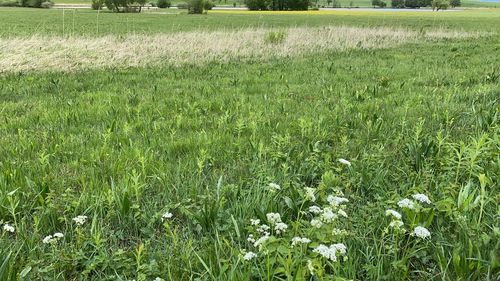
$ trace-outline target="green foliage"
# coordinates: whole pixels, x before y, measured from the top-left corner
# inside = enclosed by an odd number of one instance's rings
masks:
[[[158,8],[170,8],[171,6],[171,1],[169,0],[158,0],[156,4]]]
[[[245,0],[245,4],[249,10],[268,10],[270,6],[270,0]]]
[[[449,7],[450,3],[449,0],[432,0],[432,9],[437,11],[441,10],[445,10]]]
[[[287,34],[286,32],[282,30],[274,31],[270,30],[272,31],[268,31],[265,35],[264,42],[268,44],[280,44],[284,42],[286,40]]]
[[[205,2],[205,0],[190,0],[188,3],[188,14],[202,14],[204,10]]]
[[[91,4],[91,8],[94,10],[101,10],[103,7],[105,3],[105,0],[92,0]]]
[[[387,4],[384,1],[380,0],[372,0],[372,6],[374,7],[378,7],[382,8],[386,7]]]
[[[452,8],[459,7],[462,5],[461,0],[450,0],[450,5]]]
[[[274,1],[268,0],[245,0],[245,4],[249,10],[307,10],[310,4],[310,0],[278,0]]]
[[[17,0],[0,0],[0,7],[15,7],[19,6],[19,1]]]
[[[215,4],[209,0],[205,0],[203,6],[204,4],[204,10],[212,10],[213,7],[215,7]]]
[[[116,12],[140,12],[145,4],[147,0],[104,0],[104,3],[109,10]]]
[[[188,3],[178,3],[177,6],[178,9],[188,9],[189,5]]]
[[[498,32],[486,38],[424,42],[377,50],[323,51],[284,59],[243,61],[237,58],[207,64],[92,70],[71,73],[49,72],[1,73],[0,78],[0,234],[0,280],[154,280],[157,276],[167,280],[280,280],[309,278],[310,268],[325,280],[494,280],[499,269],[500,232],[498,228],[500,119],[499,105],[500,57],[490,55],[498,46]],[[172,20],[185,30],[222,27],[219,22],[232,20],[236,29],[256,22],[281,25],[332,24],[332,16],[270,15],[209,15],[205,17],[176,16],[163,20],[156,15],[131,15],[151,24],[146,31],[170,32]],[[437,18],[425,14],[385,17],[364,15],[347,17],[338,24],[365,25],[368,17],[373,25],[397,25],[417,30],[443,27],[498,31],[498,17],[494,12],[466,14],[450,13]],[[32,15],[43,15],[57,23],[61,11],[27,9],[0,15],[3,26],[0,36],[58,35],[52,26],[39,26]],[[345,209],[349,218],[341,218],[318,230],[310,228],[312,201],[304,188],[315,188],[315,206],[326,208],[328,195],[343,193],[349,201]],[[284,234],[271,233],[261,252],[246,239],[258,229],[248,224],[251,217],[268,224],[266,213],[279,213],[288,227]],[[319,244],[344,243],[348,253],[332,263],[313,251]],[[103,12],[101,20],[110,28],[97,35],[127,34],[116,14]],[[401,209],[397,203],[405,197],[412,200],[415,193],[426,193],[432,202],[413,209]],[[402,214],[403,229],[389,227],[394,218],[384,215],[387,209],[395,209]],[[97,14],[90,11],[80,14],[83,27],[75,32],[82,35]],[[314,242],[291,248],[291,241],[297,234]],[[418,225],[429,229],[430,237],[421,239],[412,234]],[[59,231],[65,237],[46,245],[41,240]],[[258,256],[247,262],[240,250],[254,251]],[[81,214],[89,217],[82,226],[72,219]],[[6,223],[16,228],[13,233],[2,230]],[[352,165],[338,163],[337,158],[347,158]],[[270,182],[279,184],[281,189],[269,190]],[[21,15],[30,28],[19,26]],[[342,230],[334,237],[332,227]]]
[[[405,6],[405,0],[391,0],[391,7],[394,8],[404,8]]]

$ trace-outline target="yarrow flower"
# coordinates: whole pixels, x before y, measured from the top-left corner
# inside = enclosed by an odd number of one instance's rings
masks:
[[[87,220],[87,216],[83,215],[80,215],[72,219],[77,225],[81,226],[81,225],[85,224],[86,220]]]
[[[252,225],[256,226],[260,224],[260,220],[258,219],[250,219],[251,225]]]
[[[347,167],[351,167],[351,162],[345,159],[341,158],[337,160],[339,161],[339,162],[343,164],[349,166]]]
[[[321,220],[317,219],[312,219],[310,223],[312,224],[310,225],[316,228],[321,228],[321,227],[323,224]]]
[[[327,201],[333,206],[338,206],[344,203],[350,202],[349,201],[347,198],[335,196],[334,195],[330,195],[327,197]]]
[[[165,280],[159,277],[157,277],[152,281],[163,281]]]
[[[268,225],[264,224],[262,225],[260,225],[257,229],[258,232],[262,233],[266,234],[264,233],[269,233],[270,227]]]
[[[60,239],[64,237],[63,233],[57,232],[52,235],[49,235],[45,237],[42,241],[44,244],[52,244],[57,243]]]
[[[396,204],[401,208],[403,208],[414,209],[415,207],[414,202],[412,200],[405,198],[401,200]]]
[[[281,218],[279,213],[267,213],[266,216],[268,221],[271,225],[275,225],[277,223],[281,222]]]
[[[15,228],[7,223],[6,222],[3,226],[3,230],[7,232],[13,233],[15,232]]]
[[[327,208],[326,207],[323,211],[322,215],[321,215],[323,222],[328,223],[332,222],[334,220],[339,216],[333,212],[331,209]]]
[[[343,210],[341,209],[339,209],[337,213],[342,216],[344,217],[348,217],[347,213]]]
[[[254,247],[258,247],[260,252],[260,249],[261,251],[262,245],[271,237],[267,234],[265,234],[265,235],[261,237],[257,240],[255,241],[253,245]]]
[[[270,191],[275,192],[280,190],[281,188],[278,184],[274,183],[269,183],[268,187]]]
[[[424,194],[414,194],[412,197],[416,200],[422,203],[431,204],[431,202],[429,198]]]
[[[309,212],[316,214],[318,214],[322,212],[322,209],[320,207],[316,206],[310,206],[309,208]]]
[[[257,254],[253,252],[248,252],[244,254],[243,259],[247,261],[249,261],[257,257]]]
[[[276,234],[280,235],[283,231],[284,233],[288,227],[288,225],[282,222],[278,222],[275,226],[275,230]]]
[[[391,216],[398,220],[400,220],[402,217],[400,213],[392,209],[389,209],[385,211],[386,216]]]
[[[291,246],[292,247],[296,246],[298,244],[306,244],[311,242],[311,240],[307,238],[295,237],[293,237],[291,241],[292,241]]]
[[[417,226],[414,230],[411,235],[414,236],[416,236],[422,239],[425,239],[430,237],[431,235],[430,231],[426,228],[425,227]]]
[[[173,216],[173,214],[172,213],[167,211],[168,212],[165,212],[162,216],[162,221],[164,221],[172,218]]]
[[[255,240],[253,235],[251,234],[250,233],[247,239],[247,241],[251,243],[255,243]]]
[[[336,243],[338,244],[333,244],[328,247],[328,246],[321,244],[314,249],[312,252],[317,253],[326,258],[332,260],[330,261],[336,262],[337,260],[337,252],[341,254],[341,255],[345,255],[347,251],[347,247],[344,244],[340,243]]]

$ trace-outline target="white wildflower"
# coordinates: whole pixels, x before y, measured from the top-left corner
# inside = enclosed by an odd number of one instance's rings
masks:
[[[72,219],[77,225],[81,226],[81,225],[85,224],[86,220],[87,220],[87,216],[83,215],[80,215]]]
[[[334,211],[330,210],[332,209],[326,208],[323,210],[322,217],[323,222],[328,223],[332,222],[334,220],[338,217],[338,215],[332,212]]]
[[[165,280],[159,277],[157,277],[152,281],[163,281]]]
[[[321,227],[323,224],[321,220],[317,219],[312,219],[310,223],[312,224],[310,225],[316,228],[321,228]]]
[[[309,212],[316,214],[318,214],[322,212],[322,209],[320,207],[316,206],[310,206],[309,208]]]
[[[266,216],[268,221],[271,225],[275,225],[277,223],[281,222],[281,218],[279,213],[267,213]]]
[[[350,167],[351,167],[351,162],[345,159],[341,158],[337,160],[339,161],[339,162]]]
[[[53,236],[51,235],[46,236],[42,241],[44,244],[47,244],[52,242],[53,240]]]
[[[341,254],[341,255],[345,255],[347,251],[347,247],[344,244],[340,243],[336,243],[338,244],[333,244],[328,247],[328,246],[321,244],[312,251],[316,253],[317,253],[326,258],[329,259],[334,262],[337,261],[337,252]]]
[[[268,187],[270,191],[275,192],[280,190],[281,188],[278,184],[274,183],[269,183]]]
[[[400,220],[394,220],[388,225],[392,228],[399,228],[403,226],[405,224]]]
[[[334,195],[330,195],[327,197],[327,201],[333,206],[338,206],[344,203],[350,202],[349,201],[347,198],[335,196]]]
[[[315,188],[305,187],[305,199],[311,201],[311,202],[315,202],[316,201],[316,197],[315,194],[316,190]]]
[[[54,233],[53,236],[55,238],[63,238],[64,236],[62,233],[58,232],[56,233]]]
[[[7,223],[3,225],[3,230],[7,232],[13,233],[15,232],[15,228]]]
[[[244,260],[248,261],[252,260],[252,259],[257,257],[257,254],[253,252],[247,252],[243,257]]]
[[[258,247],[259,249],[260,251],[262,247],[262,246],[270,237],[270,236],[266,234],[267,235],[265,235],[261,237],[257,240],[255,242],[253,245],[254,247]]]
[[[400,213],[392,209],[389,209],[385,211],[386,216],[391,216],[398,220],[400,220],[402,217]]]
[[[341,209],[339,209],[338,212],[338,214],[344,217],[348,217],[347,213],[343,210]]]
[[[270,229],[270,227],[268,225],[264,224],[260,225],[257,229],[257,231],[260,233],[268,233]]]
[[[280,235],[283,231],[284,233],[288,227],[288,225],[282,222],[278,222],[275,226],[275,230],[276,234]]]
[[[338,251],[341,255],[345,255],[347,252],[347,247],[342,243],[337,243],[330,246],[331,247],[332,247],[336,249],[336,251]]]
[[[422,203],[431,204],[431,202],[429,198],[424,194],[415,194],[414,193],[413,198],[416,200]]]
[[[336,248],[329,247],[325,245],[321,244],[320,245],[316,247],[313,251],[315,253],[317,253],[322,256],[326,258],[332,260],[330,261],[336,262],[337,260],[336,252]]]
[[[258,219],[250,219],[251,225],[252,225],[256,226],[260,224],[260,220]]]
[[[413,208],[415,208],[414,203],[412,200],[405,198],[401,200],[396,204],[401,208],[415,209]]]
[[[425,227],[417,226],[414,230],[411,235],[416,236],[423,239],[429,238],[431,235],[430,231],[426,228]]]
[[[168,212],[165,212],[162,216],[162,221],[164,221],[172,218],[173,216],[173,214],[167,211]]]
[[[255,243],[255,240],[253,235],[251,234],[250,233],[247,239],[247,241],[251,243]]]
[[[297,237],[293,237],[292,240],[291,247],[293,247],[297,245],[298,244],[306,244],[311,242],[311,240],[307,238]]]

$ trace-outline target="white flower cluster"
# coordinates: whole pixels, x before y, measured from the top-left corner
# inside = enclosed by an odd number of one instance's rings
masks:
[[[328,224],[334,221],[340,216],[344,217],[348,217],[347,213],[343,210],[344,204],[350,201],[346,198],[333,195],[328,195],[327,200],[330,206],[327,206],[322,209],[317,206],[309,206],[309,212],[318,216],[313,218],[310,223],[313,227],[317,228],[321,228],[324,224]]]
[[[428,196],[424,194],[419,193],[412,195],[413,199],[417,201],[417,202],[407,198],[400,200],[397,204],[400,208],[404,209],[415,210],[420,210],[416,207],[420,207],[419,203],[431,204],[432,203],[428,197]],[[389,209],[385,211],[386,216],[391,216],[391,221],[389,227],[396,229],[400,229],[404,224],[402,219],[402,215],[397,210]],[[421,226],[417,226],[411,234],[412,235],[424,239],[430,238],[431,234],[429,230]]]
[[[345,166],[351,167],[351,162],[345,159],[341,158],[337,160],[342,164],[347,165]]]
[[[163,214],[161,220],[162,218],[162,222],[166,220],[170,219],[174,216],[173,215],[172,213],[167,211],[168,212],[166,212]]]
[[[322,213],[322,209],[320,207],[316,206],[310,206],[309,208],[309,212],[314,213],[312,214],[317,214]]]
[[[159,277],[157,277],[152,281],[163,281],[165,280]]]
[[[44,244],[54,244],[58,242],[58,241],[64,237],[63,233],[57,232],[52,235],[49,235],[45,237],[42,241]]]
[[[346,198],[332,195],[329,195],[327,198],[327,200],[330,204],[331,205],[335,207],[339,206],[345,203],[347,203],[350,201]]]
[[[78,226],[80,226],[84,224],[85,224],[86,220],[87,220],[87,216],[84,215],[80,215],[72,219]]]
[[[297,237],[293,237],[292,239],[291,246],[292,248],[298,244],[307,244],[311,242],[311,240],[307,238]]]
[[[277,235],[281,234],[287,230],[288,226],[288,225],[282,222],[281,217],[279,213],[269,213],[265,215],[268,221],[271,226],[274,226],[274,230]]]
[[[15,232],[15,228],[9,224],[7,223],[6,222],[3,226],[3,230],[7,232],[13,233]]]
[[[280,190],[281,190],[281,188],[278,184],[274,183],[269,183],[268,188],[271,192],[276,192]]]
[[[427,228],[420,226],[418,226],[414,228],[414,230],[411,235],[414,236],[421,238],[421,239],[425,239],[430,238],[431,234],[429,230]]]
[[[347,253],[347,248],[344,244],[340,243],[336,243],[338,244],[333,244],[329,246],[327,246],[323,244],[321,244],[314,249],[313,252],[318,254],[334,262],[338,261],[337,260],[337,254],[344,255]]]
[[[251,252],[247,252],[243,255],[243,259],[246,261],[249,261],[257,257],[257,254],[253,252],[249,251]]]

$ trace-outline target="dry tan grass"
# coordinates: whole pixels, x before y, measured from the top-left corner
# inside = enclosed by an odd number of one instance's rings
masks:
[[[423,34],[412,30],[389,28],[364,28],[339,26],[335,27],[309,28],[303,27],[282,29],[286,34],[285,40],[278,44],[265,43],[270,29],[248,29],[228,31],[216,31],[206,32],[198,31],[168,34],[142,35],[131,35],[124,37],[109,36],[97,38],[73,37],[68,38],[60,37],[0,38],[0,72],[33,71],[59,70],[68,71],[113,67],[126,67],[168,64],[180,65],[186,63],[204,63],[215,60],[226,61],[232,58],[267,59],[274,57],[296,56],[308,53],[330,50],[343,50],[359,48],[371,49],[392,47],[405,43],[448,38],[464,38],[481,36],[481,34],[456,31],[435,30]]]

